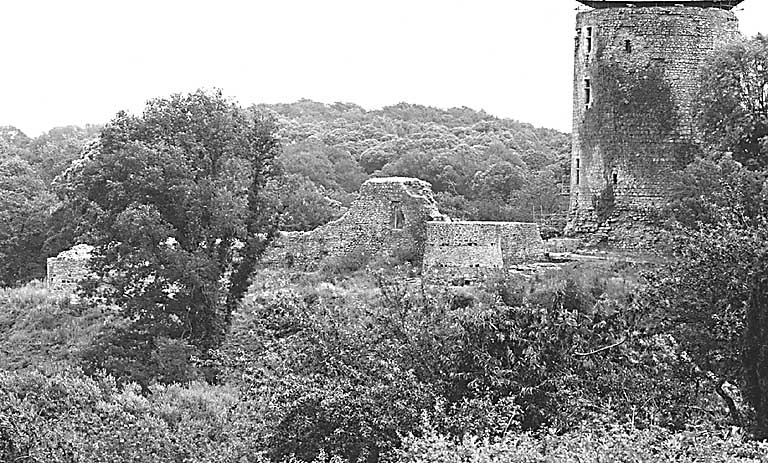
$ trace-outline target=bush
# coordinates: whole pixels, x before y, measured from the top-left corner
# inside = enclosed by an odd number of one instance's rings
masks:
[[[364,268],[372,260],[372,256],[367,251],[357,250],[343,255],[328,258],[323,261],[319,272],[331,280],[336,280],[347,276]]]
[[[707,433],[697,432],[674,433],[659,428],[643,430],[611,426],[604,429],[580,429],[564,435],[547,434],[540,436],[525,434],[510,435],[503,439],[495,440],[467,436],[458,440],[432,431],[419,438],[410,435],[400,453],[400,461],[407,463],[458,463],[470,461],[478,463],[543,463],[548,462],[575,463],[604,462],[653,463],[662,462],[691,463],[705,461],[716,461],[726,463],[765,463],[768,446],[745,442],[738,436],[724,438]]]
[[[270,457],[275,461],[293,456],[305,462],[318,458],[321,451],[352,461],[395,461],[403,432],[420,435],[420,417],[426,414],[439,432],[449,436],[475,435],[491,439],[523,430],[555,429],[564,434],[587,422],[599,427],[615,422],[645,428],[661,425],[673,429],[702,424],[709,410],[697,391],[698,372],[671,337],[642,331],[643,316],[630,304],[635,286],[630,276],[621,280],[613,268],[579,268],[578,278],[566,278],[573,270],[542,276],[536,281],[497,281],[491,286],[508,292],[507,303],[497,294],[478,287],[455,294],[417,290],[403,278],[379,277],[379,300],[368,300],[368,288],[356,290],[295,289],[264,293],[249,300],[233,329],[233,343],[225,353],[230,380],[237,382],[250,397],[270,396],[265,417]]]
[[[66,372],[49,376],[33,373],[0,373],[0,462],[20,461],[54,463],[81,461],[100,463],[127,461],[142,463],[189,461],[205,463],[222,462],[262,462],[258,437],[260,433],[258,422],[248,411],[249,404],[240,401],[240,396],[231,389],[200,384],[194,384],[185,388],[179,386],[155,387],[149,396],[142,395],[134,384],[120,389],[110,377],[86,378],[76,372]]]
[[[192,362],[193,357],[200,357],[198,349],[183,340],[151,335],[147,330],[133,324],[117,321],[110,321],[94,339],[81,353],[81,364],[85,372],[90,375],[105,373],[114,377],[119,384],[137,383],[145,393],[149,391],[149,385],[156,384],[187,383],[201,378],[202,374]]]
[[[0,349],[3,353],[0,357],[0,368],[11,371],[28,368],[41,368],[51,371],[76,364],[78,360],[77,353],[82,346],[88,343],[98,330],[104,318],[99,309],[87,309],[71,302],[69,297],[49,290],[41,282],[32,282],[23,287],[10,289],[0,289]]]

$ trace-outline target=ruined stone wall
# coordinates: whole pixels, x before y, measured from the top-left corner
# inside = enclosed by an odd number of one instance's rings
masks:
[[[362,185],[359,196],[340,219],[309,232],[283,233],[268,252],[264,260],[266,265],[286,265],[306,269],[314,269],[328,258],[352,257],[361,252],[369,256],[388,255],[410,256],[422,261],[424,274],[428,279],[444,281],[464,277],[474,281],[491,272],[504,270],[518,264],[541,260],[544,256],[544,244],[536,224],[503,222],[453,222],[439,212],[429,183],[414,178],[382,178],[368,180]]]
[[[280,263],[312,268],[324,259],[363,253],[374,255],[397,254],[401,256],[414,255],[423,256],[425,237],[425,224],[429,221],[449,220],[439,212],[429,183],[415,178],[390,177],[367,180],[361,187],[359,196],[341,218],[309,232],[284,233],[278,238],[265,259],[267,263]]]
[[[570,211],[567,233],[593,233],[610,220],[641,221],[648,217],[647,213],[665,202],[670,173],[686,164],[699,149],[694,117],[694,99],[699,86],[701,65],[714,48],[738,36],[737,20],[732,13],[721,9],[677,6],[596,9],[578,14],[575,58],[573,128]]]
[[[47,259],[47,276],[46,281],[49,288],[54,291],[61,292],[72,293],[76,290],[78,282],[88,275],[88,266],[93,248],[92,246],[81,244],[63,252],[56,256]]]
[[[537,225],[532,223],[498,222],[429,222],[426,228],[426,245],[424,257],[424,275],[430,280],[457,281],[470,282],[484,277],[491,273],[499,272],[517,265],[542,260],[545,252],[544,245]]]

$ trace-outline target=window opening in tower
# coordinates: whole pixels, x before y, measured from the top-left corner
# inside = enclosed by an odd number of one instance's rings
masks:
[[[585,105],[587,109],[591,106],[592,99],[592,95],[591,80],[589,79],[585,79],[584,83],[585,87],[584,86],[585,92],[584,91],[585,101]]]
[[[580,183],[580,159],[577,158],[575,161],[576,165],[575,166],[575,174],[576,184],[579,185]]]

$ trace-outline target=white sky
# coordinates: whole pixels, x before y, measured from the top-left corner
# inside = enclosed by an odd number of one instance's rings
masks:
[[[0,125],[14,125],[32,137],[55,126],[107,122],[121,108],[139,113],[147,99],[216,86],[241,104],[289,102],[307,98],[328,103],[350,101],[371,110],[403,101],[440,107],[465,106],[539,125],[570,132],[573,30],[576,0],[91,0],[0,0]],[[768,32],[768,0],[746,0],[737,12],[745,35]]]

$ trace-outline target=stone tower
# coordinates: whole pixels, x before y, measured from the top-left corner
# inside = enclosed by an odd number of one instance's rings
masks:
[[[693,104],[700,80],[700,68],[709,53],[718,46],[739,36],[737,19],[730,10],[744,0],[701,1],[685,0],[661,1],[644,1],[578,0],[592,9],[577,13],[573,106],[573,141],[571,162],[570,211],[566,234],[597,233],[609,234],[612,226],[642,224],[651,218],[650,212],[666,201],[669,173],[685,165],[698,150]]]

